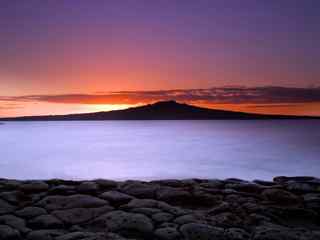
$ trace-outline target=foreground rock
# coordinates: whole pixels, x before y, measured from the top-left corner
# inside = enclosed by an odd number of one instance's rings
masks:
[[[148,182],[138,181],[131,181],[119,182],[101,179],[92,181],[72,181],[55,179],[46,181],[23,181],[0,179],[0,240],[9,240],[124,240],[128,239],[145,240],[298,240],[320,240],[320,179],[312,177],[277,177],[272,181],[263,181],[257,180],[250,182],[238,179],[212,180],[197,179],[179,180],[172,179]]]

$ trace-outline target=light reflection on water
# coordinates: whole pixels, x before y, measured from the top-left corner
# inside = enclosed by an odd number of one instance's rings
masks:
[[[320,176],[320,121],[314,120],[285,120],[263,121],[110,121],[48,122],[8,122],[0,127],[0,177],[26,179],[68,178],[79,179],[107,178],[112,179],[144,179],[175,178],[223,178],[234,177],[246,179],[270,179],[277,175],[305,175]]]

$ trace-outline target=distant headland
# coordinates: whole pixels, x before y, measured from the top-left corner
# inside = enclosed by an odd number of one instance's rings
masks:
[[[169,101],[162,101],[142,106],[129,108],[128,109],[88,113],[60,115],[30,116],[0,118],[0,121],[70,121],[93,120],[252,120],[283,119],[320,119],[319,117],[305,116],[274,115],[259,114],[240,112],[204,108],[177,102],[173,100]]]

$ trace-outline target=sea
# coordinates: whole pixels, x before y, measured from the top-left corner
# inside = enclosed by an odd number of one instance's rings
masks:
[[[192,178],[219,179],[231,178],[271,180],[275,176],[299,176],[304,175],[320,177],[320,120],[220,120],[172,121],[68,121],[46,122],[5,122],[0,125],[0,178],[25,179],[50,179],[55,178],[80,180],[101,178],[118,180],[135,179],[143,180],[166,179],[188,179]]]

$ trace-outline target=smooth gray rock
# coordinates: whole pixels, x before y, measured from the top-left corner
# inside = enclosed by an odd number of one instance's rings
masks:
[[[115,208],[108,206],[103,206],[105,207],[95,208],[76,208],[64,210],[57,210],[52,212],[52,216],[53,215],[65,223],[71,225],[84,223],[97,217],[105,213],[113,210]]]
[[[0,198],[12,204],[17,205],[23,201],[29,199],[25,194],[19,191],[12,191],[8,192],[1,192],[0,194]]]
[[[294,192],[301,193],[309,193],[316,192],[320,193],[320,181],[319,183],[305,182],[292,182],[288,181],[286,185],[287,190]]]
[[[255,240],[316,240],[312,235],[312,233],[307,231],[303,229],[291,229],[280,226],[271,225],[269,226],[264,226],[258,227],[256,228],[252,239]]]
[[[204,220],[200,217],[202,216],[198,216],[194,214],[188,214],[186,215],[181,216],[177,218],[172,222],[179,224],[180,225],[181,225],[189,223],[198,223]]]
[[[147,183],[136,181],[128,181],[124,183],[123,183],[120,188],[121,192],[125,193],[132,196],[139,198],[153,198],[155,197],[155,193],[159,186]]]
[[[224,182],[220,180],[212,179],[210,180],[209,180],[205,182],[199,184],[199,186],[210,189],[219,189],[223,187],[224,186]]]
[[[144,208],[157,208],[162,210],[162,211],[170,213],[176,216],[184,215],[189,213],[190,211],[185,210],[178,207],[176,207],[172,206],[165,202],[155,200],[151,199],[133,199],[127,204],[122,207],[125,209]]]
[[[168,227],[169,228],[163,228],[157,229],[154,233],[155,237],[160,240],[177,240],[181,238],[181,234],[178,232],[176,228],[172,228]]]
[[[47,212],[44,208],[34,207],[26,207],[22,209],[15,212],[16,215],[20,217],[28,219],[47,214]]]
[[[73,186],[63,185],[60,185],[53,187],[49,189],[48,194],[53,195],[71,195],[76,193],[76,188]]]
[[[224,230],[221,228],[213,227],[208,225],[195,223],[189,223],[182,226],[181,226],[180,230],[182,234],[186,240],[223,240],[225,239],[224,234]]]
[[[225,212],[212,216],[211,219],[212,223],[215,225],[223,227],[233,227],[242,226],[243,224],[242,220],[236,215],[230,212]]]
[[[122,193],[118,191],[108,191],[103,193],[99,196],[99,197],[103,199],[107,200],[114,204],[119,205],[127,203],[134,198],[134,197],[124,193]]]
[[[54,216],[50,215],[41,215],[29,221],[28,223],[32,229],[58,229],[63,227],[63,222]]]
[[[111,180],[102,179],[98,179],[93,181],[98,184],[99,188],[104,190],[108,190],[117,188],[118,184],[118,182]]]
[[[49,185],[47,183],[40,181],[30,181],[21,185],[20,186],[20,190],[27,193],[35,193],[47,191],[49,189]]]
[[[320,210],[320,193],[310,193],[303,195],[303,199],[307,208],[315,209],[316,210]]]
[[[206,191],[198,189],[199,190],[194,191],[192,197],[193,202],[198,202],[196,203],[200,206],[204,206],[209,207],[214,206],[218,204],[223,200],[223,196],[221,195],[213,194],[209,193]]]
[[[149,218],[142,214],[129,213],[122,211],[113,211],[99,217],[93,221],[93,225],[104,229],[113,232],[130,232],[139,235],[145,236],[149,236],[153,231],[154,227],[152,222]]]
[[[274,177],[273,180],[274,182],[282,184],[285,183],[290,182],[288,181],[295,182],[305,182],[309,181],[320,180],[314,177],[306,176],[287,177],[285,176],[276,176],[278,177]]]
[[[61,230],[50,230],[47,229],[43,230],[38,230],[30,232],[27,236],[27,240],[55,240],[55,238],[60,236],[66,233],[65,231]]]
[[[209,210],[209,214],[218,214],[224,212],[230,211],[231,207],[229,203],[227,202],[221,202],[220,204],[216,206]]]
[[[54,240],[86,240],[84,239],[91,240],[105,240],[110,238],[107,238],[106,234],[102,233],[98,233],[84,232],[72,232],[74,233],[69,233],[58,237]]]
[[[168,222],[172,220],[175,217],[172,214],[163,212],[158,212],[160,213],[156,213],[152,215],[153,222],[154,221],[158,223]]]
[[[246,183],[229,183],[225,185],[225,188],[233,189],[240,192],[256,193],[260,193],[261,191],[265,189],[265,187],[261,185],[253,183],[248,183],[244,182]]]
[[[167,187],[161,187],[161,188],[157,190],[157,199],[161,201],[170,202],[168,203],[175,202],[185,202],[189,200],[190,200],[191,196],[190,192],[187,191],[179,188]]]
[[[162,210],[163,211],[170,213],[176,216],[186,215],[187,214],[193,212],[190,210],[182,209],[182,208],[169,205],[168,203],[162,202],[158,202],[158,208]]]
[[[180,187],[184,187],[185,185],[183,181],[175,179],[164,179],[162,180],[155,180],[150,182],[153,184],[157,184],[163,186],[175,187],[179,188]]]
[[[5,225],[7,225],[21,232],[22,233],[26,233],[30,231],[30,229],[26,227],[26,223],[25,220],[20,218],[13,215],[2,215],[4,216],[0,216],[0,224]]]
[[[278,189],[267,189],[262,192],[262,196],[266,198],[267,200],[275,202],[281,204],[295,204],[299,202],[300,201],[299,197],[292,193],[284,190]]]
[[[134,199],[130,201],[125,207],[127,207],[131,209],[136,208],[158,208],[159,204],[159,201],[151,199]]]
[[[268,186],[268,187],[277,185],[277,183],[270,181],[261,180],[257,179],[258,180],[253,180],[253,184],[254,183],[264,186]]]
[[[227,240],[246,240],[250,239],[250,234],[244,230],[240,228],[230,228],[225,230],[225,235]]]
[[[72,208],[89,208],[100,207],[105,205],[109,205],[107,201],[99,198],[88,195],[76,194],[77,195],[65,196],[49,196],[40,201],[37,205],[45,208],[48,210],[71,209]]]
[[[92,194],[96,193],[99,189],[99,185],[97,183],[90,181],[85,181],[87,182],[82,182],[77,188],[77,189],[79,193]]]
[[[1,179],[0,182],[1,186],[2,184],[3,189],[8,190],[15,190],[19,188],[19,187],[22,183],[22,181],[10,179]]]
[[[16,209],[16,207],[1,199],[0,200],[0,215],[12,212]]]
[[[156,208],[133,208],[135,209],[131,209],[131,212],[135,213],[139,213],[143,214],[147,216],[152,216],[153,214],[161,212],[161,210]]]
[[[18,230],[16,230],[6,225],[0,225],[0,239],[3,240],[22,240],[21,236]]]

